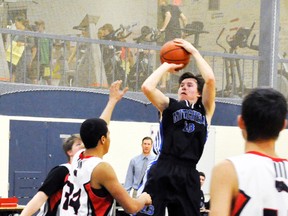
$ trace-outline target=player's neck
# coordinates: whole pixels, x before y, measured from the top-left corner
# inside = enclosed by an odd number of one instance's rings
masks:
[[[85,151],[83,153],[85,157],[92,156],[92,157],[96,157],[103,158],[103,154],[104,155],[99,149],[95,148],[90,148],[92,149],[85,149]]]
[[[278,157],[275,151],[275,140],[264,140],[266,141],[251,142],[247,141],[245,145],[245,152],[254,151],[264,154],[271,157]]]

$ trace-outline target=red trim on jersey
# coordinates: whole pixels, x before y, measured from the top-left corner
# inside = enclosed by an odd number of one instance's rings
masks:
[[[55,206],[57,208],[59,206],[62,194],[62,190],[60,190],[58,191],[49,198],[49,205],[51,212],[56,211],[54,210]]]
[[[84,151],[80,153],[79,156],[79,157],[81,160],[93,157],[95,156],[84,156]]]
[[[239,192],[236,198],[232,211],[232,216],[236,216],[240,215],[241,212],[245,206],[248,202],[250,198],[248,195],[246,195],[244,191],[240,190],[239,191]]]
[[[103,196],[103,197],[98,196],[92,191],[91,184],[89,183],[85,185],[84,186],[86,191],[88,195],[89,202],[91,205],[93,213],[93,215],[98,216],[105,216],[109,213],[113,203],[113,197],[108,192],[107,196]]]
[[[281,162],[288,161],[287,159],[281,158],[277,158],[271,157],[262,153],[255,151],[249,151],[245,153],[250,154],[255,154],[260,156],[267,157],[276,162]]]

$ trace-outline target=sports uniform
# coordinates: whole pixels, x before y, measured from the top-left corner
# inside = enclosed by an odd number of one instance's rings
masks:
[[[85,215],[104,216],[109,215],[113,202],[113,198],[110,194],[105,188],[97,189],[93,189],[90,184],[90,180],[93,170],[103,159],[96,157],[83,157],[83,150],[79,150],[76,154],[73,159],[72,165],[71,172],[68,178],[67,184],[64,186],[62,195],[60,215]]]
[[[53,168],[48,174],[43,184],[39,189],[38,191],[42,191],[43,192],[49,197],[47,201],[43,204],[37,216],[53,216],[57,215],[59,205],[61,201],[62,190],[66,180],[67,180],[67,176],[69,173],[69,169],[71,165],[67,163],[66,164],[62,164]]]
[[[233,164],[237,173],[239,188],[239,193],[236,199],[236,201],[233,207],[232,215],[245,216],[257,215],[270,216],[287,216],[288,212],[288,162],[286,159],[272,158],[258,152],[247,152],[246,154],[234,157],[228,158]]]
[[[189,104],[187,100],[180,101],[170,98],[169,105],[162,113],[162,120],[160,128],[162,137],[161,136],[162,143],[158,160],[151,168],[148,173],[148,179],[143,190],[151,195],[154,204],[137,215],[145,214],[161,216],[165,214],[165,207],[168,208],[169,215],[196,216],[200,214],[199,210],[200,200],[200,187],[199,174],[196,169],[196,165],[201,157],[207,137],[207,125],[204,107],[200,99],[196,104]]]

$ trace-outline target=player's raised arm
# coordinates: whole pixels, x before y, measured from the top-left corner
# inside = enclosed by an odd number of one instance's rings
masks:
[[[207,120],[210,125],[210,123],[215,110],[216,85],[216,82],[214,74],[212,69],[210,66],[195,47],[190,43],[187,41],[183,39],[175,39],[174,41],[177,45],[182,47],[189,52],[194,59],[196,63],[196,65],[199,71],[205,82],[204,83],[202,94],[202,102],[205,108]]]
[[[164,63],[159,67],[146,79],[142,85],[142,90],[145,95],[156,108],[161,112],[166,108],[169,102],[169,98],[162,93],[157,87],[157,86],[160,81],[162,76],[171,71],[175,71],[179,66],[180,65]]]
[[[106,106],[103,111],[100,117],[100,118],[104,120],[109,124],[112,114],[113,111],[118,101],[120,101],[124,95],[125,95],[128,90],[128,87],[125,87],[122,91],[121,88],[122,80],[118,80],[114,82],[113,82],[110,87],[109,99]]]

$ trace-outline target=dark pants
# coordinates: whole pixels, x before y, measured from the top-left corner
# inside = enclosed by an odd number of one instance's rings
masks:
[[[148,179],[145,185],[144,191],[151,195],[152,199],[153,205],[143,209],[140,213],[136,214],[139,216],[149,215],[160,216],[164,216],[166,207],[167,207],[169,216],[200,216],[199,206],[200,204],[200,188],[199,173],[191,163],[187,164],[169,159],[159,159],[157,164],[153,165],[148,175]]]

